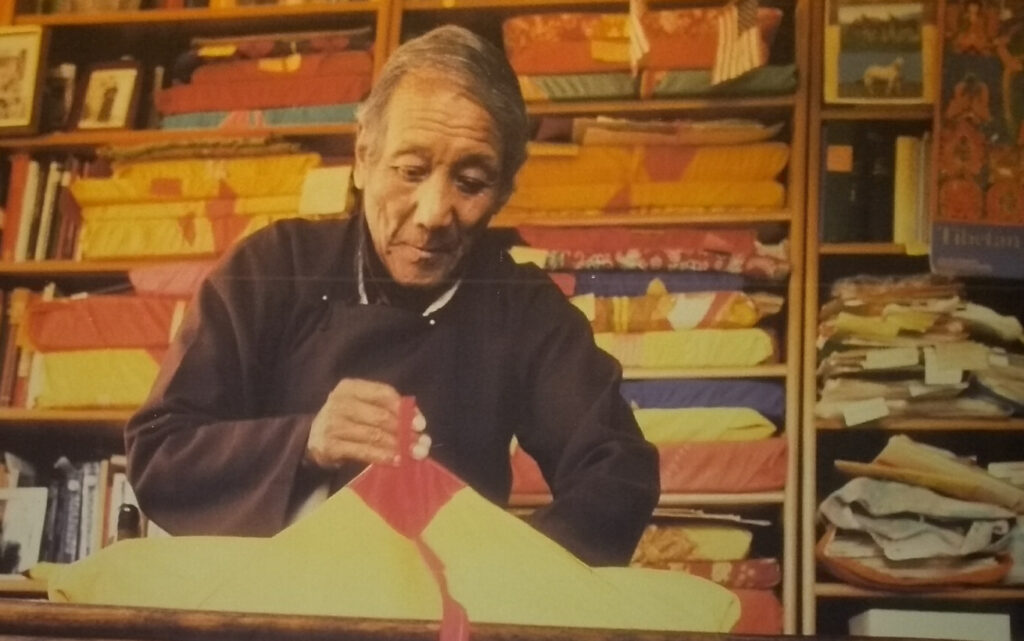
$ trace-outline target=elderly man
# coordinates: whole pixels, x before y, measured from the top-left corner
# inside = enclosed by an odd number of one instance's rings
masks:
[[[272,535],[289,523],[322,487],[336,491],[370,463],[391,465],[396,455],[397,410],[401,394],[416,397],[422,434],[413,454],[429,454],[494,503],[507,504],[510,486],[509,445],[513,437],[537,460],[553,492],[553,502],[532,515],[530,523],[590,564],[625,564],[658,497],[657,459],[619,393],[619,365],[595,347],[589,325],[540,270],[517,265],[482,232],[513,191],[515,173],[524,161],[528,122],[515,76],[499,50],[462,28],[441,27],[398,48],[358,115],[354,183],[361,193],[361,213],[346,221],[282,222],[243,241],[203,284],[165,362],[150,399],[126,427],[129,473],[146,514],[174,534]]]

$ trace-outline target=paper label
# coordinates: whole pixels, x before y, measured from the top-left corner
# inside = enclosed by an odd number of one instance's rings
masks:
[[[879,397],[847,403],[843,410],[844,421],[847,426],[853,426],[865,423],[885,417],[890,414],[888,406],[884,398]]]
[[[961,383],[963,375],[963,370],[958,368],[951,368],[943,367],[941,362],[936,355],[936,349],[929,347],[924,350],[925,368],[925,383],[929,385],[952,385]]]
[[[989,349],[982,344],[965,341],[945,344],[937,344],[934,348],[935,352],[936,364],[939,369],[954,370],[983,370],[989,368]]]
[[[853,147],[850,145],[828,145],[826,152],[826,168],[828,172],[843,173],[850,173],[853,169]]]
[[[509,249],[509,254],[516,264],[533,264],[543,269],[546,267],[547,259],[549,253],[548,250],[529,247],[530,246],[514,246]]]
[[[876,369],[890,369],[916,366],[919,362],[919,353],[917,348],[909,347],[903,348],[891,348],[870,350],[866,354],[863,366],[865,370]]]

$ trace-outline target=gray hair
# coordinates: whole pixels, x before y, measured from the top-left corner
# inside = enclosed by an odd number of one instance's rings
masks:
[[[501,180],[505,191],[511,191],[514,176],[525,160],[529,129],[525,106],[517,79],[503,52],[491,43],[465,28],[446,24],[400,45],[388,59],[366,100],[359,105],[356,114],[357,121],[371,140],[371,147],[378,146],[386,125],[382,126],[392,95],[406,74],[430,70],[443,73],[465,90],[490,115],[496,126],[501,146]]]

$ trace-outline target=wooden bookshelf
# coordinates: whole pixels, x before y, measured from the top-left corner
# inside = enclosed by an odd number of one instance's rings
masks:
[[[884,105],[880,106],[868,105],[853,105],[845,106],[833,105],[823,106],[820,111],[821,120],[906,121],[915,121],[930,122],[933,117],[934,106],[927,104],[909,104],[907,105]]]
[[[818,583],[815,587],[815,594],[820,597],[838,599],[886,599],[914,601],[922,600],[981,601],[1024,601],[1024,588],[980,587],[965,589],[948,589],[925,591],[881,591],[862,588],[842,583]]]
[[[45,598],[47,594],[47,583],[45,580],[25,578],[5,577],[0,577],[0,598]]]
[[[2,407],[0,411],[0,424],[43,425],[100,426],[122,426],[134,412],[130,409],[93,409],[71,410],[45,409],[30,409]]]
[[[819,248],[819,255],[847,255],[852,256],[875,255],[905,255],[907,254],[905,245],[892,243],[822,243]]]
[[[165,265],[170,261],[149,260],[127,261],[87,261],[65,260],[46,260],[44,261],[0,262],[0,276],[6,277],[13,276],[36,278],[65,278],[107,276],[119,275],[124,276],[135,269]],[[190,259],[176,259],[169,262],[187,263]],[[210,257],[202,259],[195,259],[195,262],[203,262],[215,259]]]
[[[866,424],[852,427],[845,426],[841,420],[817,420],[815,424],[817,430],[826,431],[838,430],[881,429],[892,431],[1019,431],[1024,432],[1024,419],[1019,418],[1009,419],[994,418],[990,419],[968,418],[964,419],[946,418],[886,418]]]
[[[792,94],[782,96],[747,98],[730,98],[726,97],[712,98],[629,100],[617,101],[589,101],[533,103],[527,103],[527,110],[530,115],[578,115],[615,113],[622,116],[685,111],[691,112],[752,111],[760,112],[769,111],[782,112],[793,109],[796,99]]]

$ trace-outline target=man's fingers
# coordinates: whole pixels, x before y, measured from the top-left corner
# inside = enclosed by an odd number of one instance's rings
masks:
[[[391,386],[385,383],[353,378],[347,378],[341,380],[332,392],[332,395],[337,395],[373,404],[382,408],[397,416],[401,399],[400,394]]]
[[[328,431],[328,437],[333,442],[348,442],[358,444],[363,444],[389,451],[394,454],[397,448],[397,438],[393,432],[387,431],[376,426],[346,422]]]

